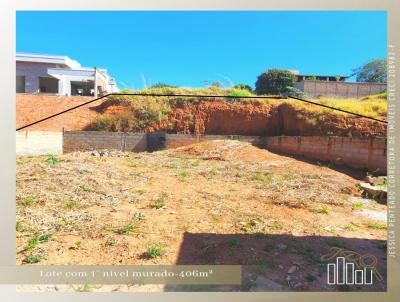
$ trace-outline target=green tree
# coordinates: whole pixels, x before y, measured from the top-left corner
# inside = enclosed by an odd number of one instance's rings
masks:
[[[356,81],[359,82],[367,82],[386,83],[387,81],[387,63],[386,59],[376,59],[370,61],[362,66],[354,70],[352,76],[356,76]]]
[[[258,95],[263,94],[268,94],[279,95],[284,94],[288,92],[288,87],[294,88],[296,81],[296,76],[288,70],[276,69],[271,69],[259,75],[256,82],[256,87],[255,91]]]

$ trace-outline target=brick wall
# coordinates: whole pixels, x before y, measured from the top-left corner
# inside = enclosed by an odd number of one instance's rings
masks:
[[[307,158],[333,162],[333,163],[340,164],[356,168],[366,168],[370,171],[378,171],[382,173],[386,173],[387,166],[386,147],[386,138],[365,138],[333,137],[268,137],[266,140],[266,148],[272,151],[298,155],[303,156]]]

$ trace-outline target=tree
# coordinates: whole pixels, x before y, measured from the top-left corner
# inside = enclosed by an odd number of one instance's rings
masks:
[[[354,70],[352,76],[356,76],[356,81],[359,82],[367,82],[386,83],[387,81],[387,63],[386,59],[376,59],[370,61],[362,66]]]
[[[252,87],[246,84],[237,84],[232,87],[235,89],[246,90],[250,92],[254,92],[253,91]]]
[[[294,87],[296,82],[296,76],[288,70],[276,69],[271,69],[259,75],[256,82],[256,87],[255,92],[260,95],[261,94],[268,94],[279,95],[287,93],[288,91],[287,87]]]

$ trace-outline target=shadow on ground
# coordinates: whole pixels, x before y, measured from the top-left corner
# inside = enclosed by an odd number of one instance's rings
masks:
[[[204,233],[200,234],[184,233],[184,238],[176,264],[181,265],[242,265],[242,286],[192,285],[167,285],[165,291],[386,291],[386,240],[371,240],[355,238],[346,238],[330,236],[306,236],[298,237],[290,235],[257,234],[216,234]],[[327,263],[336,263],[336,257],[343,255],[343,251],[350,251],[354,254],[348,255],[347,262],[357,262],[358,256],[372,255],[377,259],[376,269],[382,279],[374,275],[372,285],[327,285]],[[341,250],[342,254],[334,256]]]

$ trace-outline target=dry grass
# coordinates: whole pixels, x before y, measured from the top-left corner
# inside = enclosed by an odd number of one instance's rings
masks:
[[[323,239],[327,236],[370,239],[385,239],[386,229],[373,225],[370,219],[358,215],[350,197],[357,192],[355,179],[324,166],[314,165],[277,155],[239,141],[213,141],[176,149],[149,153],[127,153],[121,157],[96,157],[88,153],[79,152],[57,156],[57,162],[51,165],[44,156],[17,158],[17,264],[173,264],[177,263],[244,264],[267,266],[275,281],[285,284],[286,270],[278,269],[278,264],[285,267],[300,257],[305,263],[303,270],[314,274],[318,267],[318,250],[331,248]],[[183,239],[188,234],[206,234],[193,242],[201,245],[190,252],[181,247],[189,244]],[[299,238],[311,235],[319,239],[305,250]],[[279,244],[286,244],[290,252],[276,257]],[[269,238],[289,235],[289,240],[273,241]],[[377,210],[386,211],[386,206],[377,204]],[[321,289],[316,281],[311,288]],[[220,236],[220,240],[206,238]],[[323,283],[324,278],[321,274],[318,278]],[[375,248],[372,242],[369,247]]]

